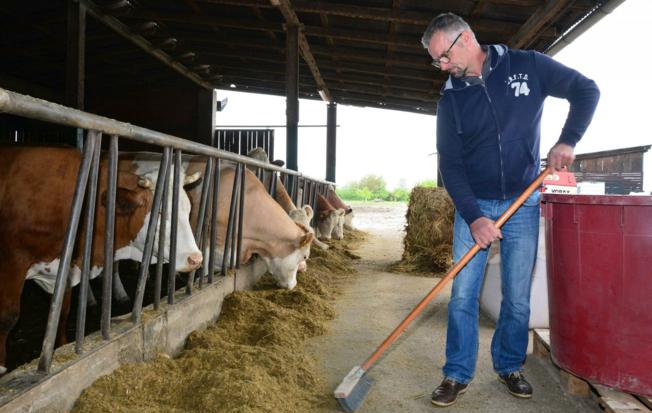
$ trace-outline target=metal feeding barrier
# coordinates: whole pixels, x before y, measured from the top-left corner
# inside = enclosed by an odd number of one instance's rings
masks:
[[[246,155],[248,152],[257,147],[263,148],[267,154],[270,160],[274,159],[274,129],[216,129],[214,136],[217,143],[217,148],[242,155]]]
[[[246,166],[254,167],[272,174],[268,188],[269,194],[275,195],[277,179],[276,173],[282,173],[282,181],[295,202],[310,203],[316,211],[316,193],[325,192],[330,182],[309,178],[298,172],[198,143],[17,93],[0,88],[0,112],[56,125],[81,129],[85,132],[81,161],[60,260],[38,367],[39,372],[50,374],[57,331],[80,223],[83,218],[83,244],[77,317],[75,350],[79,355],[83,350],[92,253],[93,232],[102,157],[101,151],[103,134],[109,136],[106,164],[107,181],[101,316],[100,325],[101,335],[104,340],[110,340],[111,323],[112,277],[114,268],[115,218],[119,151],[118,142],[122,138],[161,147],[162,151],[141,263],[138,275],[131,317],[133,324],[140,323],[145,290],[157,233],[166,234],[167,218],[170,179],[172,186],[167,296],[167,304],[173,304],[176,288],[177,217],[179,213],[179,198],[180,176],[183,153],[206,156],[197,221],[194,231],[195,240],[201,252],[209,248],[208,260],[204,259],[202,267],[188,275],[185,291],[187,295],[191,295],[196,280],[200,289],[205,283],[212,284],[216,266],[217,212],[219,190],[231,190],[231,199],[220,275],[225,275],[228,269],[239,268],[244,218]],[[157,259],[154,281],[154,308],[159,309],[162,288],[163,260],[165,249],[165,236],[158,236]],[[225,163],[234,164],[235,172],[232,188],[220,188],[220,172]],[[265,140],[268,151],[270,141]]]

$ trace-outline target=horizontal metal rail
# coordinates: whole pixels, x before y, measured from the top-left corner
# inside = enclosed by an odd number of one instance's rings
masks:
[[[248,157],[217,149],[213,147],[134,125],[79,110],[0,88],[0,112],[7,113],[24,117],[81,129],[95,130],[107,135],[117,135],[139,142],[161,146],[168,146],[175,149],[196,154],[210,156],[254,166],[291,175],[304,176],[302,173],[257,160]],[[333,182],[306,177],[315,182],[334,184]]]

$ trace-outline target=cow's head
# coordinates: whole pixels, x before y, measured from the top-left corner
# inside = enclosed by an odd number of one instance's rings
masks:
[[[344,228],[348,230],[353,230],[354,228],[352,222],[353,217],[354,219],[354,214],[352,208],[348,207],[350,208],[346,211],[344,218]]]
[[[190,224],[190,217],[191,203],[183,186],[194,184],[201,176],[200,172],[188,176],[182,169],[181,174],[179,193],[179,204],[177,222],[177,244],[175,260],[175,270],[181,272],[192,271],[201,265],[203,256],[196,243]],[[127,247],[116,250],[116,260],[125,258],[137,260],[141,260],[151,212],[151,205],[143,224],[135,239]],[[174,182],[171,172],[168,189],[168,196],[163,202],[167,202],[166,227],[164,242],[164,262],[169,262],[169,254],[171,230],[172,197]],[[142,188],[147,189],[153,194],[158,176],[158,168],[139,175],[138,185]],[[154,252],[152,261],[156,263],[160,231],[160,219],[154,244]]]
[[[147,188],[142,186],[142,180],[139,176],[129,172],[119,171],[117,177],[117,186],[115,200],[115,244],[119,251],[121,248],[132,249],[130,243],[136,239],[143,226],[147,224],[153,200],[153,192]],[[107,189],[100,194],[100,205],[101,209],[96,220],[96,225],[103,225],[107,200]],[[102,226],[102,231],[96,231],[95,236],[95,245],[103,245],[104,233]]]
[[[345,210],[340,208],[336,210],[337,214],[337,218],[331,234],[334,239],[339,240],[343,240],[345,217]]]
[[[334,209],[330,209],[332,210],[321,211],[318,213],[317,226],[321,240],[330,241],[334,229],[338,222],[340,215],[338,211]]]
[[[283,288],[289,289],[293,289],[297,283],[296,274],[302,264],[305,265],[305,261],[309,258],[310,252],[310,245],[314,236],[308,229],[299,224],[297,224],[302,230],[302,235],[296,240],[292,241],[292,251],[286,257],[262,257],[266,263],[269,271],[272,275],[278,285]]]

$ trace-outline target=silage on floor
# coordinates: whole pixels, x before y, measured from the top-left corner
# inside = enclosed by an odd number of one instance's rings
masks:
[[[284,413],[305,412],[324,401],[323,387],[315,363],[303,350],[304,340],[324,333],[326,322],[334,317],[333,298],[337,291],[337,281],[353,275],[352,260],[345,252],[365,239],[361,231],[349,231],[343,242],[333,242],[327,252],[314,248],[305,274],[299,274],[297,287],[292,291],[276,289],[270,276],[264,276],[253,291],[236,292],[225,299],[219,320],[215,325],[190,335],[185,350],[178,358],[172,359],[163,355],[150,362],[124,365],[113,373],[98,380],[82,394],[73,411],[78,413],[119,412],[147,413],[151,412],[188,413],[192,412],[243,413],[273,412]]]

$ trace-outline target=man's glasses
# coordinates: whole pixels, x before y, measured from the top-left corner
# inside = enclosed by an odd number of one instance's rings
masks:
[[[446,64],[450,63],[450,59],[449,54],[451,50],[457,41],[461,36],[463,32],[460,32],[451,44],[449,48],[444,52],[441,54],[439,58],[433,60],[431,64],[437,69],[441,69],[441,65],[442,63]]]

